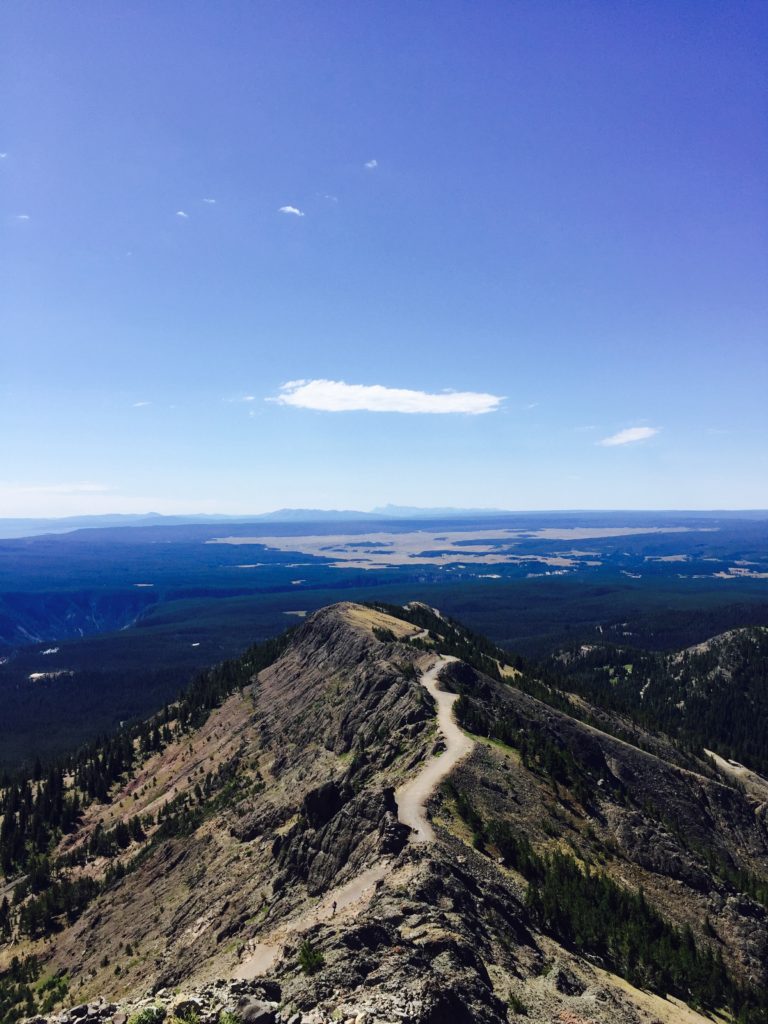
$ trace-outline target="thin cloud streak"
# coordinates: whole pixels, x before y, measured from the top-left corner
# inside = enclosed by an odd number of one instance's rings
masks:
[[[280,387],[281,394],[268,400],[278,404],[327,412],[363,411],[414,414],[457,414],[478,415],[496,411],[504,397],[487,393],[448,391],[433,393],[408,389],[392,388],[380,385],[357,385],[339,381],[318,379],[290,381]]]
[[[607,447],[616,446],[639,442],[650,438],[659,433],[659,428],[649,427],[632,427],[623,429],[615,434],[596,442],[598,445]]]
[[[291,205],[287,205],[279,208],[278,212],[299,217],[304,217],[305,213],[298,208]]]
[[[364,164],[365,168],[370,170],[374,169],[378,167],[378,161],[375,159],[371,159]]]

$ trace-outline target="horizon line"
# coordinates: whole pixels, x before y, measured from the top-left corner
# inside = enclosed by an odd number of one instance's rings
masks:
[[[62,520],[87,518],[98,519],[120,516],[126,518],[222,518],[242,520],[272,516],[282,513],[320,513],[359,514],[367,517],[379,515],[382,519],[393,518],[408,518],[403,514],[386,513],[377,509],[309,508],[299,506],[273,509],[262,512],[234,513],[228,512],[123,512],[118,510],[107,512],[84,512],[60,514],[0,514],[0,522],[13,520],[34,521]],[[751,507],[674,506],[660,507],[617,506],[550,508],[543,507],[529,508],[502,508],[486,507],[464,508],[460,506],[391,506],[395,508],[406,508],[410,511],[443,515],[447,513],[464,513],[468,515],[573,514],[596,513],[625,513],[629,512],[656,513],[763,513],[768,515],[768,508],[759,506]]]

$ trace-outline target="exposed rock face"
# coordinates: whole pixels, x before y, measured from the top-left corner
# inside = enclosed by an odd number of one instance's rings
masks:
[[[279,740],[273,771],[277,775],[291,767],[297,754],[320,745],[339,756],[354,751],[363,762],[387,767],[398,755],[398,747],[418,736],[433,717],[429,699],[418,683],[414,666],[419,660],[419,652],[398,644],[381,644],[369,631],[353,628],[335,606],[319,611],[298,630],[293,646],[279,662],[261,675],[256,696],[257,713],[265,736],[274,744]]]
[[[46,594],[7,593],[0,596],[0,644],[13,648],[36,642],[64,640],[121,628],[133,621],[158,599],[153,592],[120,590],[110,591],[96,590],[70,594],[53,592]]]
[[[366,790],[355,796],[349,784],[327,783],[305,796],[301,818],[286,836],[276,838],[273,853],[279,865],[290,873],[291,878],[305,881],[309,895],[316,895],[326,890],[341,871],[354,874],[368,860],[399,853],[406,843],[409,830],[398,822],[394,792],[391,787],[373,792]]]
[[[606,813],[612,824],[618,848],[625,857],[640,867],[678,881],[699,892],[708,892],[712,881],[704,868],[680,844],[676,839],[662,828],[659,823],[650,822],[639,812],[618,812],[612,808]]]

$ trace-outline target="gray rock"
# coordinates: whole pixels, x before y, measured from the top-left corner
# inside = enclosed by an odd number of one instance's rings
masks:
[[[277,1018],[277,1005],[260,1000],[245,998],[239,1002],[237,1014],[243,1024],[276,1024]]]
[[[198,999],[193,997],[179,1001],[173,1008],[173,1015],[183,1019],[189,1016],[195,1015],[199,1017],[202,1009],[201,1003]]]
[[[579,996],[583,994],[586,989],[586,985],[571,972],[566,969],[561,967],[554,976],[554,984],[556,989],[563,994],[570,996]]]

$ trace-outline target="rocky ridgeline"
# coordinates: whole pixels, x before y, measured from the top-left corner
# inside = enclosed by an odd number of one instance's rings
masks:
[[[615,971],[644,984],[614,938],[628,924],[620,913],[601,923],[579,903],[567,914],[543,916],[528,896],[556,878],[546,858],[563,851],[619,891],[642,892],[649,905],[676,928],[689,926],[699,949],[716,949],[740,978],[759,988],[766,983],[768,923],[764,907],[735,883],[755,889],[768,874],[768,837],[764,808],[701,761],[688,768],[666,753],[668,741],[654,737],[646,750],[571,716],[562,695],[551,705],[458,661],[443,673],[443,688],[460,692],[468,729],[479,736],[472,751],[430,801],[435,842],[413,844],[399,819],[396,793],[439,747],[433,702],[419,678],[434,657],[395,635],[405,624],[373,610],[347,604],[321,610],[298,629],[286,651],[250,686],[228,698],[201,727],[159,753],[103,807],[92,804],[85,830],[122,805],[139,814],[194,792],[193,784],[214,769],[228,769],[232,787],[190,801],[199,816],[180,817],[175,830],[150,841],[132,869],[109,886],[45,948],[45,971],[53,979],[65,972],[87,1003],[27,1021],[31,1024],[506,1024],[524,1019],[531,1024],[692,1024],[706,1019],[618,980]],[[598,935],[581,954],[568,930],[573,926]],[[367,871],[381,868],[374,882],[354,888]],[[355,894],[336,908],[335,893],[349,888]],[[565,883],[557,902],[570,906]]]
[[[132,1024],[158,1024],[162,1021],[174,1021],[180,1024],[217,1024],[221,1019],[232,1024],[304,1024],[306,1016],[292,1011],[288,1013],[280,1008],[281,991],[279,984],[266,980],[214,982],[195,992],[182,994],[162,988],[152,996],[126,1003],[118,1004],[101,999],[97,1001],[72,1007],[50,1016],[38,1015],[27,1019],[20,1024]]]
[[[202,987],[194,993],[181,994],[162,989],[150,997],[119,1005],[102,999],[91,1003],[78,1005],[49,1016],[36,1015],[25,1020],[19,1024],[162,1024],[273,1024],[376,1024],[383,1019],[382,1010],[388,1020],[403,1021],[419,1019],[423,1008],[404,996],[387,999],[385,1008],[374,993],[366,1003],[361,1002],[351,1013],[325,1012],[318,1008],[302,1012],[291,1006],[281,1005],[281,987],[275,982],[265,978],[252,981],[218,981]]]

